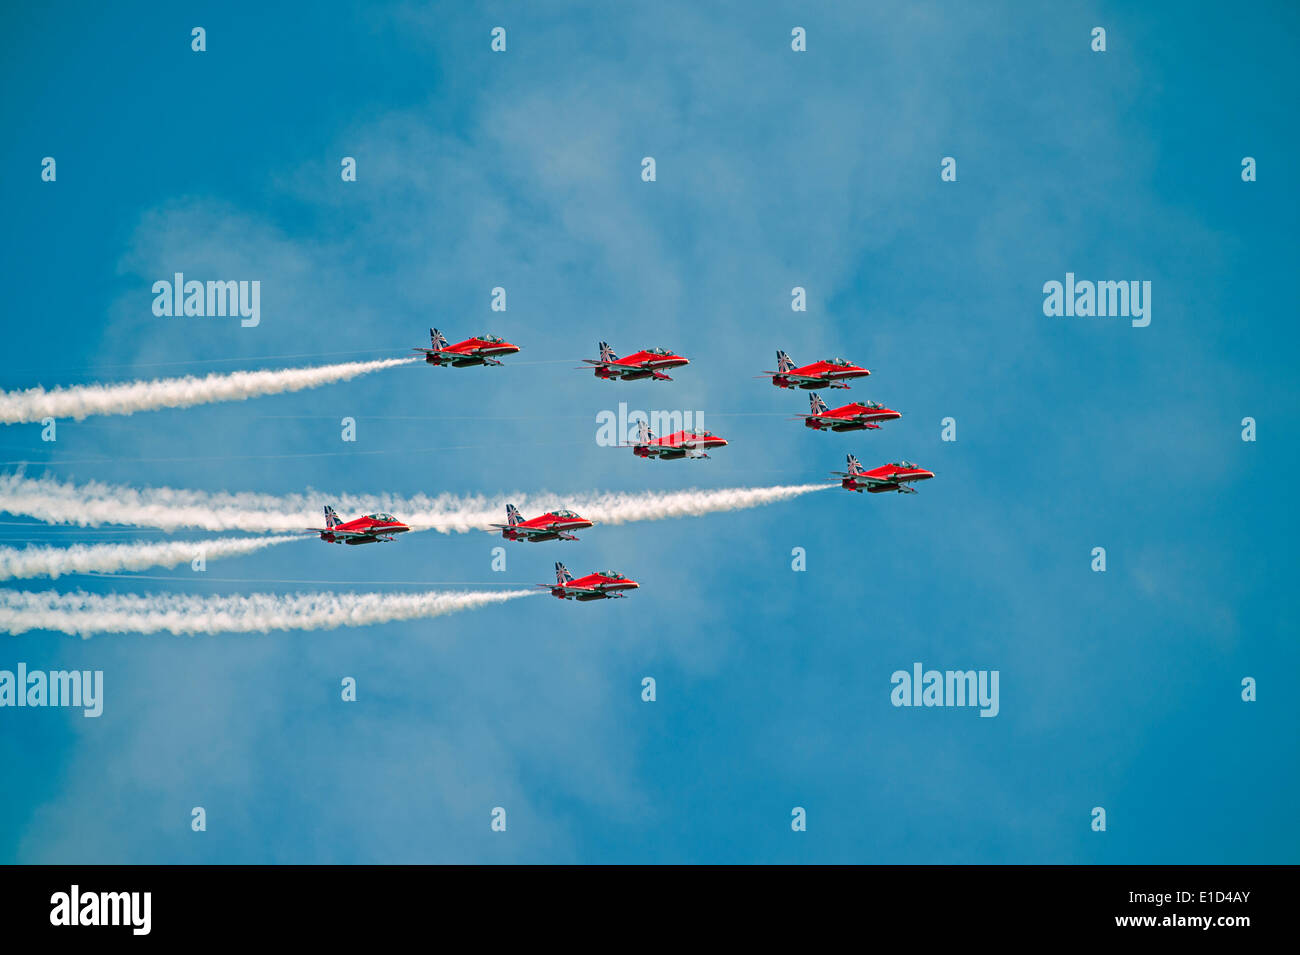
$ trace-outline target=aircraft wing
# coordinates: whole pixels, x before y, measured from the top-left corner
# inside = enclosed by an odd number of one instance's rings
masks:
[[[771,371],[765,371],[762,375],[769,376],[777,376],[797,381],[822,381],[827,380],[822,376],[814,376],[798,375],[791,372]]]
[[[870,429],[880,429],[879,424],[875,423],[878,419],[872,416],[864,414],[860,414],[845,418],[836,419],[830,418],[823,419],[832,422],[837,420],[844,423],[855,424],[861,425]]]
[[[518,534],[529,537],[539,534],[547,533],[551,533],[550,527],[522,527],[521,525],[493,524],[490,527],[505,530],[513,530]]]
[[[427,356],[445,357],[452,359],[477,358],[487,365],[493,365],[502,366],[503,363],[496,359],[481,354],[478,350],[460,351],[449,349],[412,348],[413,351],[421,352]]]
[[[849,390],[850,386],[827,375],[818,375],[812,376],[795,374],[788,372],[775,372],[766,372],[760,377],[773,376],[780,377],[796,383],[819,383],[827,385],[833,388]]]
[[[537,586],[546,588],[552,592],[558,591],[565,595],[579,596],[585,594],[594,594],[598,593],[610,598],[623,597],[622,592],[607,592],[602,584],[591,587],[577,587],[539,584]]]

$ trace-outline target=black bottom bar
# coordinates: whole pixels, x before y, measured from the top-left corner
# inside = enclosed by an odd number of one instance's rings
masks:
[[[499,936],[520,931],[533,940],[593,936],[611,930],[660,939],[725,935],[730,941],[780,931],[845,931],[864,939],[898,934],[924,941],[1134,936],[1143,940],[1246,939],[1260,931],[1285,931],[1296,879],[1296,867],[868,867],[746,868],[622,867],[594,873],[585,868],[365,867],[8,867],[0,907],[6,938],[76,936],[76,942],[153,937],[170,943],[286,939],[335,943],[352,938],[371,941],[401,932],[462,927]]]

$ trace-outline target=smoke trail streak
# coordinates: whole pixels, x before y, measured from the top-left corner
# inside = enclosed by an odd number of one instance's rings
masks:
[[[206,560],[248,554],[276,544],[304,539],[302,535],[229,538],[209,540],[111,544],[76,544],[64,547],[50,546],[29,546],[24,548],[0,547],[0,579],[44,577],[57,578],[65,574],[103,573],[159,567],[173,567],[201,556]]]
[[[178,529],[284,531],[320,525],[320,505],[330,503],[343,515],[389,512],[416,529],[433,529],[445,534],[485,530],[490,523],[502,521],[506,502],[515,504],[526,514],[536,514],[561,504],[601,523],[612,524],[690,516],[751,508],[788,499],[834,486],[830,483],[748,488],[640,492],[591,492],[567,496],[549,494],[458,497],[454,495],[400,497],[392,495],[362,495],[309,493],[280,496],[251,493],[217,493],[167,488],[138,489],[95,482],[77,486],[50,478],[32,479],[20,474],[0,475],[0,511],[29,516],[51,523],[94,527],[109,524]]]
[[[584,516],[603,523],[616,524],[638,521],[658,520],[753,508],[790,499],[804,494],[827,489],[830,484],[807,484],[748,488],[734,488],[703,490],[694,489],[670,492],[653,492],[638,494],[610,493],[580,496],[579,512]]]
[[[17,634],[33,630],[57,631],[86,638],[101,633],[169,633],[179,635],[231,633],[267,633],[274,630],[323,630],[433,617],[535,595],[541,591],[525,590],[495,592],[349,593],[256,594],[224,596],[101,594],[0,590],[0,631]]]
[[[46,389],[40,386],[20,391],[0,392],[0,424],[31,423],[48,417],[80,420],[93,415],[129,414],[165,408],[183,408],[198,405],[308,389],[419,360],[414,357],[274,370],[242,371],[177,378],[142,380],[118,384],[94,384]]]

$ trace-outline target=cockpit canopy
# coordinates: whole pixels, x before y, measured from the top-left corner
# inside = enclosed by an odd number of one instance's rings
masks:
[[[648,354],[651,354],[663,356],[667,356],[672,354],[671,350],[664,348],[651,348],[646,350]]]
[[[918,466],[914,463],[904,460],[892,463],[894,467],[913,470],[919,470]]]
[[[385,513],[376,513],[367,515],[368,519],[380,522],[392,523],[396,523],[396,519],[392,515]]]
[[[844,359],[836,357],[838,358],[827,359],[825,363],[832,365],[843,367],[851,367],[852,363]]]
[[[620,572],[612,570],[603,570],[595,572],[600,576],[607,578],[620,579],[624,579],[622,574]]]
[[[874,410],[884,410],[884,406],[877,402],[869,400],[860,403],[865,407]]]
[[[562,518],[575,518],[579,516],[575,513],[566,509],[555,509],[552,513],[554,516]]]
[[[503,342],[503,338],[489,334],[483,334],[477,337],[485,343],[498,344]]]

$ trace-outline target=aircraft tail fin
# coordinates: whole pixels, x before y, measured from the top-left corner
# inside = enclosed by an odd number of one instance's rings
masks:
[[[516,507],[511,504],[506,504],[507,523],[512,527],[522,523],[522,518],[520,513]]]
[[[811,414],[816,415],[825,414],[829,409],[823,400],[816,393],[809,392]]]
[[[638,432],[636,444],[640,445],[647,445],[654,436],[650,429],[648,423],[644,420],[638,420]]]
[[[617,360],[617,356],[607,342],[601,341],[599,343],[600,361],[605,362],[612,362]]]
[[[329,505],[324,505],[325,520],[327,528],[332,528],[342,523],[334,509]]]
[[[437,328],[430,328],[431,347],[434,351],[445,349],[448,344],[447,340]]]
[[[572,574],[568,572],[563,563],[557,561],[555,565],[557,585],[562,586],[570,582],[574,579]]]
[[[850,454],[847,457],[847,465],[849,474],[855,475],[864,473],[864,469],[858,459],[854,455]]]
[[[777,366],[779,371],[783,373],[794,370],[795,364],[793,360],[782,350],[777,350]]]

